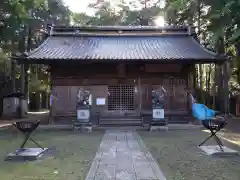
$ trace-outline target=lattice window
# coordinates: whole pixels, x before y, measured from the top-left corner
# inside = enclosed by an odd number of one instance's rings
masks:
[[[134,86],[132,85],[119,85],[115,86],[109,86],[108,89],[108,110],[111,111],[132,111],[135,109],[134,106]]]

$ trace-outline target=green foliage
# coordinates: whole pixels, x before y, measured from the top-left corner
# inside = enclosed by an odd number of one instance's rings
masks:
[[[92,17],[84,13],[73,13],[63,4],[62,0],[1,0],[0,6],[0,70],[9,69],[11,63],[9,59],[11,54],[28,49],[32,49],[39,45],[42,41],[43,36],[41,32],[46,30],[48,24],[63,25],[68,25],[71,19],[75,25],[154,25],[154,18],[158,16],[164,16],[168,25],[181,25],[200,26],[199,38],[209,49],[219,49],[220,40],[223,39],[225,53],[231,54],[233,60],[232,65],[232,74],[231,81],[235,81],[235,84],[240,84],[240,10],[240,1],[232,0],[211,1],[207,0],[165,0],[165,8],[160,7],[163,0],[136,0],[126,1],[122,0],[117,2],[114,7],[109,1],[101,0],[96,0],[96,3],[89,4],[89,7],[93,8],[95,13]],[[30,66],[30,80],[32,87],[29,89],[36,89],[44,87],[47,89],[48,76],[43,66]],[[32,29],[28,38],[28,27]]]
[[[239,86],[240,82],[240,32],[239,28],[240,24],[240,1],[234,0],[208,1],[208,0],[166,0],[166,7],[165,9],[167,16],[168,23],[171,25],[196,25],[200,27],[200,32],[199,37],[201,41],[205,43],[208,47],[220,53],[225,53],[231,56],[233,60],[231,64],[232,71],[232,75],[230,79],[230,89],[234,83],[234,89]],[[222,40],[223,38],[223,43],[218,43]],[[223,49],[221,46],[224,45]]]
[[[35,48],[37,46],[42,42],[44,35],[45,34],[41,32],[46,32],[48,24],[63,25],[69,25],[71,18],[71,11],[65,6],[61,0],[4,0],[0,2],[0,71],[9,72],[11,71],[11,61],[10,57],[18,52],[28,51]],[[33,65],[29,67],[29,87],[30,91],[43,90],[48,90],[48,74],[46,74],[46,68],[42,66]],[[20,67],[16,66],[16,72],[13,73],[17,76],[13,78],[19,79],[19,68]]]
[[[11,65],[9,63],[8,58],[9,60],[8,54],[4,53],[1,47],[0,50],[0,71],[5,72],[8,74],[10,71]]]

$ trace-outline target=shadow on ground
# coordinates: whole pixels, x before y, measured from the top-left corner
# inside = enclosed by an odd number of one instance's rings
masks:
[[[51,155],[51,156],[42,160],[20,163],[12,162],[8,162],[4,161],[5,156],[10,152],[12,152],[17,149],[20,145],[23,139],[22,133],[16,131],[6,131],[0,131],[0,145],[1,149],[0,154],[0,171],[1,179],[6,180],[31,180],[35,179],[54,180],[69,180],[84,179],[91,165],[91,163],[95,155],[101,141],[104,132],[82,133],[76,133],[69,131],[38,131],[33,134],[33,138],[45,147],[49,147],[54,150]],[[28,147],[34,147],[36,146],[29,141]]]
[[[209,134],[205,132],[198,130],[187,130],[183,131],[179,131],[157,132],[152,133],[144,132],[138,132],[141,137],[153,156],[157,161],[164,174],[168,180],[240,180],[240,173],[239,169],[240,165],[240,156],[231,157],[225,158],[206,156],[202,151],[197,148],[197,144],[204,140]],[[224,145],[234,149],[240,151],[240,148],[237,146],[224,141]],[[212,140],[207,144],[214,144],[216,143]]]

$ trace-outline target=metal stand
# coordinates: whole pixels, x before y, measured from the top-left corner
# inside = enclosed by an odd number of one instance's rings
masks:
[[[25,138],[21,145],[19,149],[18,149],[13,153],[8,154],[7,158],[4,160],[36,160],[41,157],[46,150],[48,150],[48,148],[44,148],[38,143],[33,139],[30,136],[34,130],[36,130],[40,123],[40,121],[31,122],[27,122],[26,121],[22,122],[15,122],[17,123],[12,125],[15,127],[21,132],[25,135]],[[30,140],[37,145],[38,148],[24,148],[28,140]]]
[[[38,146],[39,148],[44,149],[42,146],[30,137],[31,133],[26,133],[22,132],[25,134],[25,139],[20,147],[20,149],[24,148],[26,143],[27,143],[28,140],[30,140]]]
[[[207,129],[210,130],[211,134],[210,136],[206,138],[203,142],[198,145],[199,147],[206,143],[209,139],[210,140],[213,136],[214,138],[222,152],[224,151],[223,148],[223,143],[221,141],[219,137],[217,137],[216,133],[222,129],[227,125],[227,121],[226,123],[225,119],[220,120],[216,118],[215,119],[207,120],[202,121],[203,126]]]

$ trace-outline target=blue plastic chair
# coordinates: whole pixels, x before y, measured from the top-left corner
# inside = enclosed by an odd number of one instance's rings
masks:
[[[208,120],[211,119],[216,116],[216,111],[213,110],[208,108],[208,107],[203,104],[201,104],[193,103],[192,106],[192,112],[194,117],[200,121]]]
[[[205,143],[212,137],[214,137],[222,152],[223,150],[223,145],[219,137],[217,137],[216,133],[226,126],[227,123],[224,118],[216,117],[217,112],[209,108],[203,104],[194,103],[196,102],[194,101],[193,100],[192,107],[192,113],[195,118],[199,121],[201,121],[201,122],[206,129],[210,130],[211,134],[210,136],[206,138],[203,142],[198,145],[199,147],[203,145]]]

